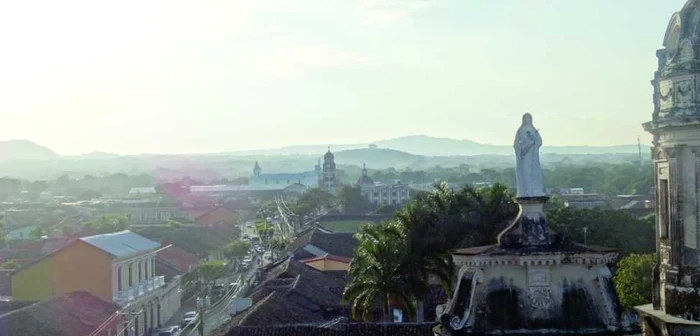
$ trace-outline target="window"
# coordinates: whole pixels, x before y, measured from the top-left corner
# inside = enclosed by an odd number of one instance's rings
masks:
[[[153,258],[151,261],[151,271],[152,277],[155,277],[155,264]]]
[[[669,226],[670,218],[669,207],[669,185],[667,179],[659,179],[659,189],[657,195],[658,195],[659,217],[660,217],[658,221],[659,225],[659,238],[665,239],[668,238]]]
[[[145,276],[145,280],[148,280],[149,278],[149,261],[148,259],[144,262]]]
[[[142,280],[142,262],[139,262],[138,265],[138,282],[141,282]]]
[[[129,287],[132,287],[133,285],[132,266],[134,264],[129,264],[128,267],[128,283]]]
[[[122,266],[119,266],[117,270],[117,285],[119,291],[123,290],[122,272]]]

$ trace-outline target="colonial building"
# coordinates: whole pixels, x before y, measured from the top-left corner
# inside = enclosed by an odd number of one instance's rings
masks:
[[[495,245],[459,249],[452,252],[453,260],[459,268],[454,291],[446,304],[438,306],[437,313],[440,323],[434,330],[436,335],[461,335],[499,333],[511,335],[520,334],[601,333],[620,329],[620,311],[608,264],[616,261],[617,253],[615,249],[582,245],[566,239],[558,234],[549,227],[543,206],[547,200],[542,183],[538,152],[542,142],[531,122],[531,116],[526,115],[516,138],[516,148],[519,213],[510,226],[500,233]]]
[[[654,109],[651,121],[643,124],[644,129],[653,135],[652,159],[654,164],[656,191],[657,259],[652,278],[653,295],[652,304],[635,308],[643,315],[643,330],[645,335],[700,335],[700,116],[700,0],[688,0],[680,11],[673,14],[667,28],[663,42],[663,48],[657,51],[658,67],[652,82],[654,92],[653,99]]]
[[[340,185],[334,157],[329,148],[326,154],[324,155],[322,168],[320,176],[318,180],[318,186],[322,189],[328,192],[333,194],[337,192]]]
[[[176,277],[166,284],[163,277],[155,273],[155,257],[160,244],[129,231],[112,233],[78,238],[60,249],[41,258],[11,273],[12,298],[18,301],[43,301],[59,295],[77,291],[87,291],[104,300],[115,302],[135,317],[133,325],[137,336],[146,335],[150,328],[154,328],[168,320],[180,308],[180,277]]]
[[[295,184],[301,184],[308,188],[311,188],[319,186],[319,180],[321,176],[321,172],[320,163],[314,167],[314,171],[310,171],[297,173],[283,173],[263,174],[259,164],[256,160],[252,175],[249,179],[249,186],[256,187],[273,185],[280,186],[287,186]]]
[[[388,205],[399,206],[409,201],[411,188],[406,184],[397,181],[393,184],[387,184],[375,183],[368,175],[366,165],[363,165],[362,174],[356,184],[360,186],[362,195],[371,203],[377,206]]]

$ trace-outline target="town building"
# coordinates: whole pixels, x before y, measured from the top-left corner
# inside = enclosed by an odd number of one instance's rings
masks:
[[[390,205],[395,206],[403,205],[409,201],[411,194],[409,185],[401,183],[401,181],[397,181],[392,184],[384,184],[375,182],[369,177],[366,165],[363,165],[362,173],[356,184],[361,188],[362,195],[371,203],[376,206]]]
[[[580,209],[608,209],[609,207],[604,196],[600,194],[596,193],[572,193],[568,194],[562,194],[561,198],[564,202],[565,207],[577,210]]]
[[[352,258],[354,255],[354,251],[357,245],[357,241],[351,233],[336,233],[315,227],[305,232],[302,232],[295,240],[288,244],[284,250],[279,255],[284,258],[288,257],[293,259],[302,260],[307,260],[320,257],[332,256],[344,258]]]
[[[263,174],[262,169],[256,160],[252,175],[249,179],[249,186],[281,185],[287,185],[300,184],[308,188],[317,187],[321,174],[320,163],[315,166],[313,171],[310,171],[298,173],[273,173]]]
[[[126,307],[129,314],[133,314],[136,336],[145,335],[149,330],[168,320],[180,308],[180,278],[176,277],[166,284],[163,275],[155,275],[155,257],[160,244],[127,230],[120,232],[77,238],[61,248],[11,273],[11,287],[13,300],[22,301],[44,301],[56,296],[76,291],[86,291],[106,301],[112,301],[122,307]]]
[[[652,81],[653,91],[653,109],[652,120],[643,124],[644,129],[653,135],[652,159],[654,166],[656,197],[657,262],[653,269],[652,284],[652,304],[636,307],[642,318],[643,335],[700,335],[700,188],[700,85],[700,0],[688,0],[679,12],[672,15],[663,40],[663,49],[657,50],[658,68]]]

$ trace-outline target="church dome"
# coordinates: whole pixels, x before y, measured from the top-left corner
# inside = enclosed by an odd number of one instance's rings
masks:
[[[374,185],[374,183],[372,179],[368,176],[366,175],[362,175],[358,180],[357,184],[361,186],[368,185]]]
[[[330,148],[324,156],[324,161],[334,161],[334,155],[335,154],[331,153]]]

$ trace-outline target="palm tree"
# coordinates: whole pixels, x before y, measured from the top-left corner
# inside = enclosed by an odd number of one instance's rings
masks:
[[[417,322],[423,322],[423,301],[427,295],[433,278],[437,279],[448,293],[449,293],[454,272],[454,264],[448,249],[444,248],[446,245],[435,214],[431,212],[431,208],[427,207],[420,203],[413,203],[396,213],[396,220],[403,230],[407,245],[405,260],[399,271],[410,286],[411,293],[417,300],[417,312],[415,317]]]
[[[395,221],[375,226],[363,226],[356,235],[358,245],[349,272],[350,280],[345,289],[343,295],[344,302],[352,302],[351,309],[352,317],[358,319],[369,320],[369,315],[377,301],[381,301],[384,320],[389,316],[389,304],[393,301],[398,301],[409,310],[409,313],[413,313],[413,298],[409,289],[409,285],[400,272],[405,263],[407,251],[406,240],[401,227]]]
[[[458,201],[464,209],[469,212],[465,215],[469,220],[469,230],[478,234],[471,236],[469,243],[474,246],[479,246],[493,244],[497,236],[518,213],[518,205],[515,203],[513,195],[504,184],[496,183],[490,187],[477,189],[470,186],[463,188],[458,196]]]

